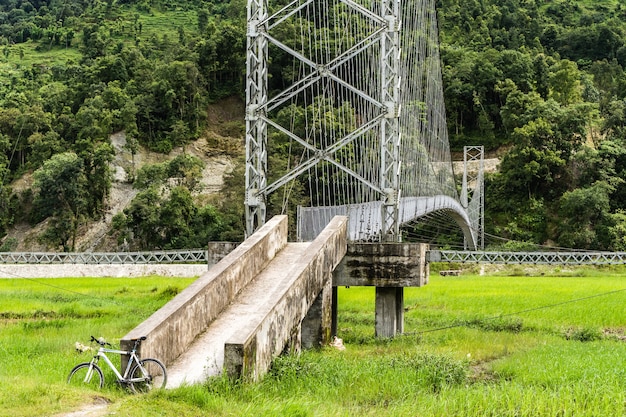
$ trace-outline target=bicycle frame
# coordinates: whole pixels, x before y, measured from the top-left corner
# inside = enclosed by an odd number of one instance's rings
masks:
[[[95,358],[102,358],[115,374],[119,381],[127,381],[129,373],[133,365],[133,362],[140,363],[135,351],[125,351],[100,347],[97,353],[92,360],[92,363],[99,361]],[[106,355],[106,353],[110,353],[130,356],[129,360],[123,375],[119,372],[115,366],[111,361]]]

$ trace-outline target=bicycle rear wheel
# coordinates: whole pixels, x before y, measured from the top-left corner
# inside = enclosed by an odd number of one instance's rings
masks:
[[[71,371],[67,380],[68,384],[75,386],[86,386],[95,389],[102,388],[104,383],[104,376],[102,370],[95,364],[88,362],[77,364]]]
[[[139,364],[134,366],[130,373],[130,387],[136,392],[147,392],[153,389],[158,389],[165,388],[167,381],[167,374],[165,366],[158,359],[149,358],[139,360]]]

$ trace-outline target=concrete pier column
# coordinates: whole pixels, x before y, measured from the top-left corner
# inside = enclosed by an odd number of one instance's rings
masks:
[[[328,278],[324,286],[309,309],[301,324],[301,342],[302,348],[306,349],[317,348],[323,345],[330,343],[332,336],[333,290],[332,281],[332,277]]]
[[[338,289],[335,285],[332,288],[332,293],[331,316],[331,338],[337,336],[338,328]]]
[[[404,287],[397,287],[396,290],[396,334],[402,334],[404,331]]]
[[[376,287],[375,314],[375,331],[376,337],[385,337],[389,338],[403,332],[404,300],[402,287]]]

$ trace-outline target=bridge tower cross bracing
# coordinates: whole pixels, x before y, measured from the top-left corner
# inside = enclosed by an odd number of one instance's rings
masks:
[[[311,0],[295,0],[273,14],[268,14],[268,0],[248,0],[246,104],[246,183],[245,201],[246,229],[248,236],[265,222],[267,196],[299,176],[322,164],[332,165],[361,186],[354,188],[365,190],[361,197],[351,196],[356,200],[362,200],[366,194],[377,194],[381,203],[381,223],[377,238],[383,241],[399,241],[400,175],[401,169],[400,158],[401,136],[400,119],[400,36],[400,0],[377,0],[372,3],[375,7],[367,8],[351,0],[335,0],[370,26],[369,31],[345,50],[335,51],[336,57],[309,56],[269,32],[278,27],[295,16],[308,13],[308,8],[315,8],[318,2]],[[301,94],[318,85],[316,92],[343,89],[342,97],[332,99],[337,102],[355,99],[366,104],[356,104],[355,111],[366,114],[365,123],[355,126],[355,130],[332,137],[333,143],[313,143],[309,137],[300,137],[288,128],[273,121],[270,112],[275,113],[291,101],[301,100]],[[307,150],[309,157],[301,160],[279,179],[268,185],[267,164],[268,126],[286,136]],[[270,45],[293,57],[304,69],[294,84],[272,97],[268,97],[269,49]],[[379,144],[379,174],[371,178],[349,166],[337,156],[358,140],[369,142],[368,135],[378,134],[374,142]],[[345,79],[346,70],[353,61],[362,62],[364,53],[373,48],[372,57],[378,61],[372,80],[377,80],[377,87],[363,86],[363,79]],[[332,7],[325,5],[328,9],[320,13],[330,13]]]

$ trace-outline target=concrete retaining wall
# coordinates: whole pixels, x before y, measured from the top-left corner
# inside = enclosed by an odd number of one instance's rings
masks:
[[[304,256],[295,261],[288,273],[293,278],[290,284],[285,285],[284,292],[279,296],[271,311],[257,322],[250,322],[246,329],[226,342],[224,357],[224,369],[230,377],[256,380],[268,370],[273,359],[283,351],[286,344],[299,337],[294,337],[294,329],[299,329],[309,310],[316,300],[331,302],[332,272],[344,256],[347,245],[347,217],[335,217],[322,233],[311,243]],[[319,330],[308,333],[321,333],[322,343],[329,343],[331,335],[331,310],[329,305],[315,310],[323,312],[321,317],[314,321]]]
[[[210,324],[235,297],[274,257],[287,243],[287,216],[276,216],[245,241],[149,318],[123,337],[120,342],[122,349],[132,349],[132,339],[147,336],[141,347],[141,356],[158,358],[167,365],[180,355],[196,337],[205,330]]]

